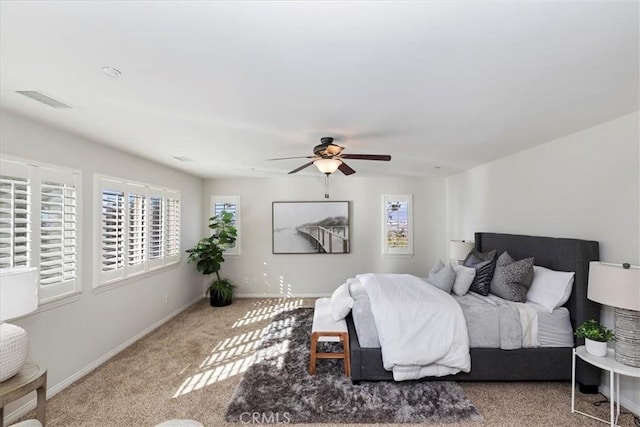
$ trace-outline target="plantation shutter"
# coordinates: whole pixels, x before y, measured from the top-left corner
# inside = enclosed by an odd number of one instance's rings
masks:
[[[115,178],[96,176],[96,192],[100,195],[102,203],[100,211],[95,213],[100,230],[96,232],[96,243],[100,249],[100,259],[94,265],[95,286],[107,285],[175,263],[179,261],[180,241],[180,215],[179,192],[138,183],[131,183]]]
[[[149,259],[149,267],[152,268],[162,266],[162,261],[164,250],[163,244],[164,240],[164,197],[155,195],[149,196],[149,209],[148,213],[149,229],[149,245],[148,249]]]
[[[136,189],[128,194],[128,247],[127,254],[128,262],[127,273],[134,273],[143,271],[146,258],[146,196],[140,190]]]
[[[124,277],[125,251],[125,191],[118,189],[104,189],[101,191],[102,199],[101,224],[101,260],[100,258],[102,276],[101,283],[105,283],[109,281]],[[110,187],[117,187],[113,183]]]
[[[39,170],[40,184],[40,245],[39,256],[41,300],[60,295],[74,291],[77,278],[77,257],[78,253],[77,220],[77,175],[72,173],[43,168]]]
[[[178,261],[180,252],[180,200],[174,195],[169,195],[166,199],[165,236],[165,264]]]
[[[24,266],[30,266],[31,246],[30,208],[31,200],[31,187],[29,183],[29,166],[2,160],[0,164],[1,168],[0,179],[0,269]]]

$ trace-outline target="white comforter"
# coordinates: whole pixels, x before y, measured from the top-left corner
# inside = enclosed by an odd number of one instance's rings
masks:
[[[398,381],[421,378],[427,376],[442,376],[457,373],[461,371],[469,372],[471,368],[468,333],[464,316],[461,308],[454,298],[417,277],[406,274],[363,274],[356,277],[364,285],[370,299],[373,314],[380,341],[384,368],[393,371],[394,379]]]

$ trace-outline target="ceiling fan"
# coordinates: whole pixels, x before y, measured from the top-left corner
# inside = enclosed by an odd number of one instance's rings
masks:
[[[391,161],[391,155],[365,154],[344,154],[341,152],[346,148],[333,143],[334,137],[321,137],[321,143],[313,148],[313,156],[287,157],[283,158],[267,159],[270,160],[280,160],[306,158],[312,160],[287,173],[294,174],[304,169],[313,164],[323,173],[327,176],[339,170],[345,175],[350,175],[355,173],[356,171],[345,163],[343,159],[362,160]]]

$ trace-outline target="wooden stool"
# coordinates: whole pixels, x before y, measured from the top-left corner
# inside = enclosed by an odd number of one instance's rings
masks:
[[[310,375],[315,375],[317,359],[343,359],[344,365],[345,376],[350,376],[350,362],[349,339],[346,321],[343,319],[339,321],[334,320],[331,313],[331,302],[330,298],[319,298],[315,304],[314,316],[311,339],[310,352],[310,364],[309,371]],[[317,352],[317,342],[342,342],[342,353],[337,353]]]

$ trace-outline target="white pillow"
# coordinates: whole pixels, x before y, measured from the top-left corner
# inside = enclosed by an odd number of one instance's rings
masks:
[[[346,282],[339,286],[333,293],[331,297],[331,309],[333,320],[338,321],[344,319],[349,313],[353,307],[354,301],[350,294],[349,289],[349,284],[350,283]]]
[[[534,265],[534,273],[532,283],[527,295],[527,301],[535,303],[543,307],[550,312],[567,302],[571,294],[575,272],[570,272],[556,271]]]
[[[461,296],[465,295],[468,292],[475,277],[476,269],[472,267],[466,267],[466,266],[454,263],[451,263],[452,267],[456,273],[456,277],[453,286],[452,290],[456,295]]]

